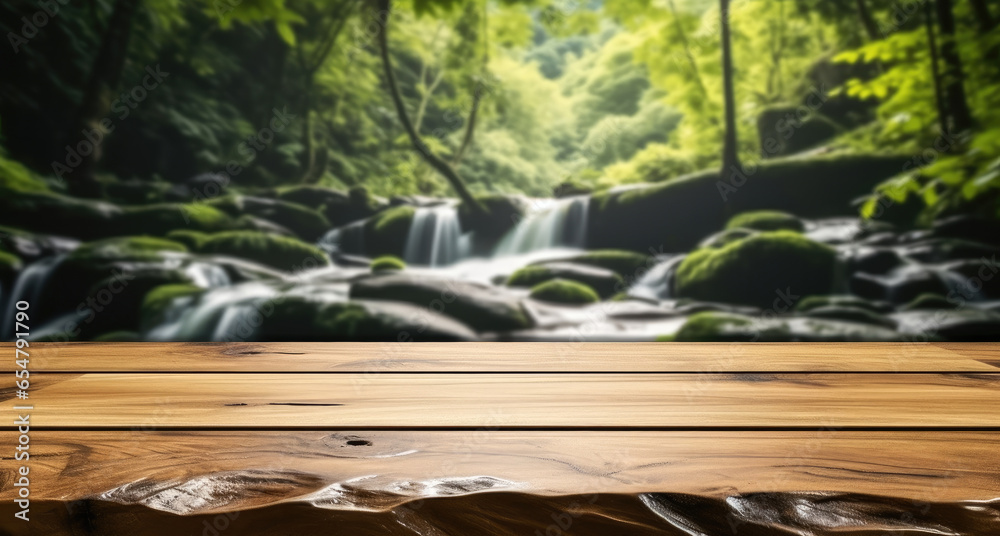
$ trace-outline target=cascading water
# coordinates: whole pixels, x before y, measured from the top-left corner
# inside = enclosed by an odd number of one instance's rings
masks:
[[[666,300],[673,298],[673,280],[675,271],[686,256],[682,254],[666,257],[651,268],[629,289],[628,294],[633,297],[657,301]]]
[[[520,222],[501,240],[495,251],[495,256],[515,255],[532,251],[557,248],[585,248],[587,238],[587,227],[590,197],[585,196],[554,200],[551,204],[547,203],[536,212],[528,216]]]
[[[404,252],[404,260],[409,264],[435,267],[453,264],[468,254],[468,237],[463,237],[456,207],[451,204],[433,207],[421,207],[416,209],[409,231]]]
[[[15,301],[24,300],[29,302],[34,310],[40,310],[40,298],[52,274],[65,258],[65,253],[44,258],[27,266],[20,274],[15,282],[9,295],[4,297],[3,310],[3,326],[0,330],[5,341],[13,337],[14,329]],[[36,321],[47,320],[39,317]]]

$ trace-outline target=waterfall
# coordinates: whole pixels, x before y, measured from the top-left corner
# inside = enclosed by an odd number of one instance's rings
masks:
[[[560,247],[581,249],[586,247],[588,215],[590,198],[586,196],[578,196],[555,201],[523,219],[502,239],[495,251],[495,256],[504,256]]]
[[[674,274],[677,268],[687,255],[681,254],[668,257],[655,265],[639,278],[633,286],[629,289],[628,294],[635,297],[657,301],[673,298],[673,285]]]
[[[3,305],[3,325],[0,330],[3,335],[3,340],[8,340],[13,337],[14,325],[15,305],[17,301],[26,300],[31,306],[33,323],[37,326],[47,318],[37,317],[37,312],[44,311],[41,307],[40,298],[53,273],[67,255],[60,254],[41,259],[25,267],[19,275]]]
[[[404,252],[404,259],[408,264],[437,267],[453,264],[467,254],[468,240],[463,240],[457,209],[452,205],[416,208],[409,231]]]

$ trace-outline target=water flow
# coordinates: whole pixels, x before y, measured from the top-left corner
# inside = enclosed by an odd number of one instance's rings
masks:
[[[527,217],[516,225],[501,241],[495,251],[495,256],[504,256],[556,248],[577,248],[582,249],[586,246],[587,236],[586,232],[590,199],[586,195],[556,200]]]
[[[665,257],[650,269],[629,289],[628,294],[634,297],[657,301],[673,299],[673,279],[677,268],[687,255],[681,254]]]
[[[404,259],[408,264],[434,267],[451,265],[463,257],[463,249],[467,249],[467,240],[463,240],[457,209],[450,204],[441,206],[416,208],[404,250]]]
[[[19,275],[9,295],[4,298],[3,308],[3,325],[0,331],[3,335],[4,341],[13,338],[14,330],[14,316],[16,312],[15,305],[20,299],[29,302],[33,311],[44,311],[40,302],[42,294],[50,279],[52,274],[67,255],[61,254],[41,259],[27,266]],[[36,325],[47,318],[41,317],[36,318],[33,313],[32,318]]]

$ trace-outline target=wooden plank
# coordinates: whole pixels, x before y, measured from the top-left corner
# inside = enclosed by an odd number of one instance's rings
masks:
[[[337,372],[354,373],[409,372],[836,372],[1000,372],[1000,344],[858,343],[764,343],[742,344],[688,343],[356,343],[33,343],[30,364],[33,371],[72,372]],[[14,359],[0,360],[0,370],[9,372],[15,368]],[[0,348],[13,354],[13,344],[3,343]]]
[[[366,491],[402,500],[438,494],[449,483],[464,483],[464,492],[513,490],[536,494],[621,493],[668,492],[723,497],[741,493],[815,491],[875,494],[931,502],[993,499],[1000,496],[1000,434],[991,432],[855,432],[827,430],[797,432],[341,432],[34,432],[32,439],[32,500],[74,500],[97,496],[124,502],[139,501],[183,513],[299,499],[338,483],[362,499]],[[3,453],[13,452],[14,433],[4,432]],[[2,467],[3,481],[10,482],[15,469],[6,459]],[[0,493],[0,503],[11,502],[13,490],[7,485]],[[275,488],[268,494],[256,493],[270,480]],[[197,496],[177,491],[199,489]],[[213,493],[213,488],[225,488],[225,493]]]
[[[432,427],[601,428],[788,427],[814,429],[819,427],[920,428],[941,427],[987,429],[1000,428],[1000,376],[992,374],[617,374],[226,374],[68,374],[34,373],[31,379],[41,382],[31,392],[33,428],[61,427],[320,428],[427,428]],[[12,415],[18,399],[7,399],[0,410]]]

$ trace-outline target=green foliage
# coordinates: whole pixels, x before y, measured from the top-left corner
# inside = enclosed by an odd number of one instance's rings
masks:
[[[404,270],[406,267],[406,263],[400,258],[393,256],[382,256],[371,260],[370,267],[373,272],[386,271],[395,271]]]
[[[586,285],[573,281],[562,279],[553,279],[534,286],[531,290],[530,297],[537,300],[542,301],[564,304],[579,305],[599,302],[600,298],[594,290]]]
[[[212,235],[200,231],[196,231],[181,229],[169,232],[166,236],[166,239],[182,244],[192,251],[198,251],[202,249],[206,240]]]
[[[198,252],[231,256],[250,260],[285,271],[295,271],[313,267],[325,266],[330,264],[328,257],[317,247],[293,238],[273,235],[252,231],[229,231],[211,235],[202,242]]]
[[[754,211],[740,214],[730,219],[726,226],[726,229],[732,229],[743,228],[761,231],[772,231],[785,230],[798,232],[802,232],[805,228],[804,224],[800,219],[793,215],[785,212],[777,211]]]
[[[0,146],[0,189],[7,190],[13,192],[47,192],[51,189],[42,178],[19,162],[8,157]]]
[[[829,293],[832,288],[837,259],[835,249],[812,241],[795,232],[777,231],[756,234],[715,249],[699,249],[687,256],[678,268],[676,275],[676,289],[678,296],[703,300],[748,305],[769,309],[778,304],[787,309],[792,303],[782,303],[782,294],[804,296]]]

